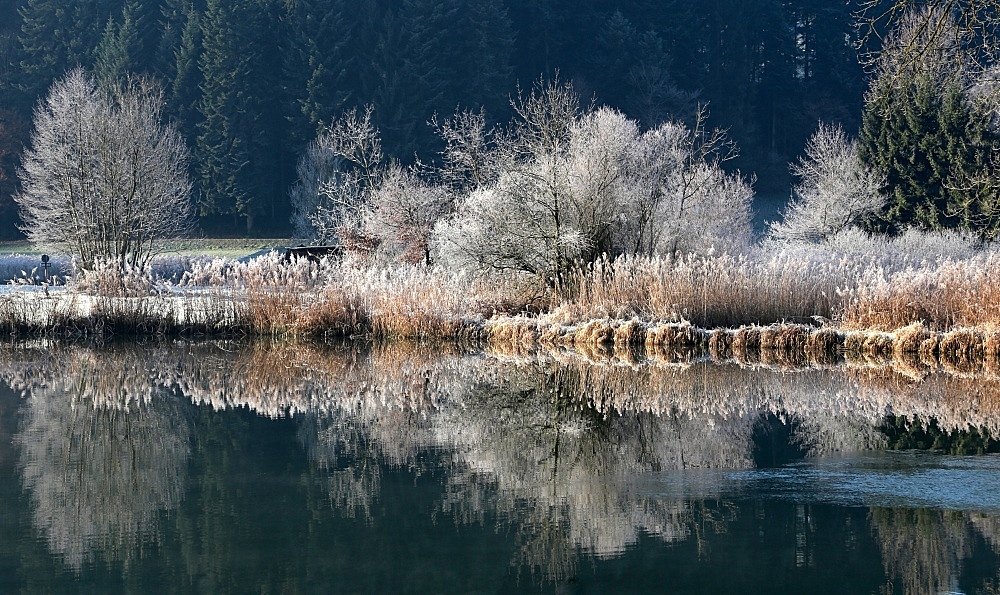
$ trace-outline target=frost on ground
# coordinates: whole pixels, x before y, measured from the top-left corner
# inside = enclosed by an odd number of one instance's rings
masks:
[[[1000,326],[1000,253],[957,234],[906,233],[894,239],[876,238],[848,229],[820,243],[768,241],[741,254],[605,257],[570,270],[556,285],[531,276],[487,276],[424,265],[377,266],[359,259],[287,260],[275,253],[245,260],[214,258],[171,260],[122,273],[112,265],[78,273],[47,289],[25,279],[0,288],[0,324],[14,330],[58,331],[66,328],[107,329],[117,333],[238,332],[263,335],[294,336],[367,335],[376,338],[458,338],[484,332],[515,317],[527,317],[535,324],[585,328],[595,321],[639,321],[647,328],[683,322],[706,329],[821,320],[845,330],[893,331],[918,322],[937,333],[958,327]]]

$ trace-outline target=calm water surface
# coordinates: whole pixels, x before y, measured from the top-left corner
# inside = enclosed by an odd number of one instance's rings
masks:
[[[360,592],[997,593],[1000,589],[1000,464],[993,439],[1000,427],[1000,382],[995,375],[875,364],[812,370],[639,358],[613,360],[562,353],[540,355],[476,353],[397,346],[383,348],[280,346],[215,342],[91,347],[42,343],[0,347],[0,592]]]

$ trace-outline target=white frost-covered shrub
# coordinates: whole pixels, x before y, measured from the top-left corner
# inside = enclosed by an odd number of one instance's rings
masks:
[[[864,217],[880,211],[888,200],[878,192],[885,178],[863,164],[858,156],[856,142],[850,139],[839,125],[834,126],[822,124],[808,141],[805,150],[806,155],[792,166],[792,171],[800,180],[794,189],[795,198],[787,205],[781,222],[771,223],[769,235],[780,240],[796,240],[821,241],[851,227]]]
[[[693,130],[680,123],[670,123],[642,133],[637,123],[615,110],[603,108],[580,115],[566,107],[551,107],[569,99],[560,94],[554,100],[539,101],[549,113],[521,110],[529,120],[520,124],[494,148],[503,158],[493,160],[500,172],[495,181],[477,188],[459,201],[455,214],[435,227],[434,244],[441,263],[483,272],[519,271],[544,277],[557,275],[579,260],[591,261],[603,254],[671,255],[745,250],[751,237],[751,184],[739,175],[726,172],[720,164],[731,155],[729,142],[720,131],[706,131],[702,116]],[[556,93],[551,88],[536,93]]]

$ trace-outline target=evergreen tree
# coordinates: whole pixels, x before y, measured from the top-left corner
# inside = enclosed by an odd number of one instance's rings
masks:
[[[665,51],[663,41],[654,29],[640,33],[622,12],[617,11],[607,18],[595,41],[597,50],[592,53],[589,77],[601,102],[620,107],[632,115],[647,127],[654,127],[669,119],[683,119],[694,115],[696,93],[682,91],[674,81],[672,75],[672,61]]]
[[[17,172],[20,166],[20,156],[24,146],[28,143],[31,128],[30,121],[16,110],[0,107],[0,238],[11,239],[18,236],[18,209],[13,200],[13,196],[18,187],[18,177]]]
[[[450,110],[458,105],[472,109],[484,108],[495,120],[507,119],[510,103],[510,97],[514,89],[512,58],[515,38],[511,20],[502,0],[468,0],[464,2],[458,2],[454,20],[451,24],[449,35],[452,40],[449,54],[454,75],[441,109]]]
[[[407,36],[398,11],[384,8],[380,11],[372,10],[366,17],[358,53],[369,58],[359,60],[359,77],[358,96],[360,101],[373,105],[375,126],[380,130],[386,143],[395,148],[396,154],[408,157],[418,150],[419,141],[412,136],[417,129],[411,106],[419,102],[417,98],[411,99],[406,96],[411,93],[419,95],[422,90],[406,87],[414,84],[420,75],[406,71],[415,62],[406,58]],[[372,2],[369,7],[376,10],[378,2]]]
[[[191,0],[163,0],[161,10],[157,24],[157,38],[155,47],[153,51],[152,68],[162,79],[169,81],[173,79],[176,74],[175,67],[176,67],[175,56],[180,46],[188,13],[191,7]]]
[[[173,55],[173,76],[169,78],[169,86],[167,93],[168,111],[175,119],[183,136],[187,139],[190,146],[194,146],[201,119],[198,107],[200,98],[201,72],[199,65],[202,43],[201,14],[192,4],[187,4],[181,36]]]
[[[558,70],[564,78],[574,79],[582,70],[592,49],[592,42],[596,37],[601,18],[596,6],[598,0],[508,0],[507,4],[516,32],[514,59],[516,66],[515,77],[521,84],[538,79],[538,75],[551,76]],[[585,97],[591,94],[589,89],[578,89]]]
[[[95,50],[94,63],[94,71],[99,83],[105,85],[121,79],[130,72],[137,72],[140,56],[139,35],[140,25],[137,21],[138,12],[135,2],[127,2],[122,10],[121,21],[116,23],[114,19],[109,18],[102,37]]]
[[[794,75],[799,92],[794,99],[798,108],[789,111],[785,118],[792,121],[798,134],[806,133],[818,121],[838,121],[849,131],[860,128],[860,107],[863,103],[864,86],[863,71],[857,55],[858,34],[854,21],[854,6],[850,3],[831,3],[824,0],[795,0],[789,3],[788,18],[795,30]],[[799,145],[797,138],[791,138],[792,145]]]
[[[18,94],[14,79],[19,75],[19,63],[17,34],[19,22],[18,14],[19,2],[10,2],[0,6],[0,105],[12,106],[18,103]]]
[[[984,231],[982,218],[995,202],[996,190],[983,173],[990,171],[993,146],[999,140],[992,130],[988,106],[969,97],[970,74],[963,61],[963,49],[949,37],[938,37],[917,62],[907,58],[907,47],[896,43],[913,35],[907,28],[920,21],[914,18],[892,37],[880,59],[878,75],[867,95],[858,152],[868,165],[884,173],[887,179],[883,191],[889,198],[888,205],[871,226],[879,231],[896,232],[907,225],[916,225],[925,229],[962,228]],[[937,15],[941,27],[955,27],[950,16]]]
[[[202,24],[203,50],[198,64],[202,77],[199,110],[200,120],[196,149],[199,191],[199,216],[231,216],[234,222],[243,217],[248,230],[253,229],[253,221],[259,210],[256,198],[253,160],[260,133],[258,92],[266,91],[256,87],[255,64],[261,57],[259,47],[251,43],[254,23],[258,13],[257,3],[252,0],[209,0]]]
[[[426,123],[435,112],[454,110],[454,105],[448,105],[457,99],[455,89],[458,83],[459,63],[467,57],[458,55],[457,20],[460,10],[460,0],[404,0],[399,19],[402,67],[399,79],[400,92],[390,96],[397,102],[386,105],[376,105],[384,117],[379,119],[387,138],[405,146],[405,156],[418,152],[426,152],[433,135]]]
[[[399,12],[384,17],[372,63],[374,78],[378,83],[371,96],[377,123],[387,142],[398,147],[398,154],[406,158],[415,153],[429,154],[437,151],[437,139],[427,123],[435,113],[453,113],[458,106],[474,109],[485,108],[495,114],[506,112],[513,89],[510,56],[513,49],[513,37],[507,12],[499,0],[404,0]]]
[[[261,216],[267,216],[267,221],[287,220],[286,191],[295,161],[284,148],[286,121],[283,116],[284,97],[281,88],[281,58],[278,41],[281,32],[276,4],[268,0],[210,0],[202,20],[202,50],[199,60],[201,79],[198,106],[197,173],[200,195],[199,211],[203,217],[221,217],[230,221],[230,226],[242,221],[249,233],[256,230]],[[223,219],[216,219],[215,224],[222,224]]]
[[[45,91],[54,79],[70,68],[80,65],[90,66],[107,21],[118,13],[120,5],[113,0],[26,0],[20,11],[22,21],[19,39],[21,47],[21,68],[20,85],[31,99]]]
[[[357,68],[355,36],[356,19],[351,18],[353,6],[349,7],[347,0],[300,0],[289,8],[288,20],[289,26],[284,52],[284,68],[289,94],[288,119],[292,129],[292,138],[298,146],[305,146],[323,125],[332,121],[347,109],[356,89],[352,87],[351,72]]]

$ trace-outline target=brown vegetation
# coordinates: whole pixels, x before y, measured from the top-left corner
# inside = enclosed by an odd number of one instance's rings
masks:
[[[1000,366],[1000,279],[993,279],[993,257],[973,258],[880,275],[848,263],[847,259],[805,269],[787,256],[758,260],[723,256],[713,257],[604,260],[574,273],[549,296],[536,287],[492,282],[415,266],[382,271],[341,262],[282,261],[269,257],[248,263],[205,262],[172,287],[150,282],[147,271],[120,272],[98,268],[81,276],[69,290],[54,289],[48,298],[37,292],[13,291],[0,296],[0,328],[11,334],[111,335],[253,335],[286,339],[307,338],[364,337],[371,340],[478,341],[515,353],[557,347],[633,361],[647,357],[671,361],[694,357],[789,366],[833,364],[844,358],[869,366],[897,360],[914,376],[945,365],[957,371]],[[539,314],[524,313],[543,303],[559,304]]]

